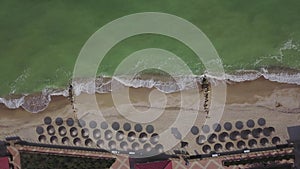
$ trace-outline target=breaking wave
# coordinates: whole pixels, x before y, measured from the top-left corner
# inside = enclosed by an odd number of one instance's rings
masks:
[[[91,79],[78,79],[74,80],[72,84],[73,88],[74,95],[79,96],[82,92],[85,93],[91,94],[98,93],[106,93],[111,92],[112,88],[115,89],[126,86],[128,87],[139,88],[143,87],[148,88],[155,88],[162,92],[166,93],[170,93],[195,88],[195,84],[201,84],[202,79],[204,75],[199,76],[186,76],[167,78],[169,77],[160,77],[156,79],[151,78],[149,79],[145,79],[139,78],[131,79],[124,77],[99,77],[95,80]],[[226,74],[224,79],[219,79],[213,76],[205,75],[212,85],[222,82],[226,82],[228,83],[237,82],[252,81],[262,77],[268,80],[276,82],[300,85],[300,73],[298,72],[289,73],[275,72],[270,72],[264,68],[259,71],[246,71],[244,70],[235,72],[234,74]],[[12,109],[16,109],[21,107],[29,112],[36,113],[40,112],[46,109],[50,102],[52,96],[61,96],[68,97],[69,93],[68,89],[56,90],[58,89],[44,89],[41,93],[37,94],[24,95],[20,97],[16,98],[0,98],[0,103],[4,104],[7,108]]]

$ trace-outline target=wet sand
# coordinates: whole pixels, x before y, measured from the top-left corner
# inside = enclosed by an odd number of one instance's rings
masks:
[[[219,124],[229,122],[234,126],[236,121],[242,121],[246,126],[246,122],[251,119],[257,122],[258,118],[264,118],[266,122],[265,126],[260,126],[261,128],[269,126],[275,128],[274,136],[278,136],[283,144],[288,139],[287,128],[289,126],[300,125],[300,86],[273,82],[261,78],[256,80],[239,83],[229,83],[227,86],[227,93],[225,109]],[[83,94],[75,99],[76,114],[72,109],[71,103],[67,98],[60,96],[53,97],[51,102],[47,109],[42,112],[35,114],[26,111],[22,109],[7,109],[4,105],[0,105],[0,139],[4,139],[6,136],[17,135],[26,140],[37,142],[38,135],[35,132],[36,126],[43,125],[43,118],[47,116],[54,118],[61,117],[65,119],[69,117],[76,118],[82,117],[86,120],[102,121],[97,112],[93,110],[93,106],[89,100],[91,95]],[[203,91],[191,90],[183,92],[191,98],[185,105],[181,105],[181,92],[167,94],[161,93],[155,89],[139,88],[130,88],[129,91],[130,100],[135,109],[139,111],[150,111],[147,115],[141,115],[141,117],[149,116],[155,120],[150,122],[155,128],[155,132],[159,133],[163,132],[169,128],[177,118],[180,110],[192,117],[196,116],[194,125],[200,128],[205,123],[206,117],[203,108],[204,100]],[[115,121],[122,123],[131,122],[136,114],[130,112],[130,107],[122,107],[123,116],[119,114],[110,92],[105,94],[96,94],[97,102],[105,120],[111,123]],[[191,154],[202,151],[199,147],[195,140],[198,135],[188,134],[181,140],[191,142],[188,149]],[[191,126],[193,122],[187,120],[181,122],[186,126]],[[158,114],[156,119],[152,117],[151,111]],[[124,97],[122,93],[114,95],[118,98]],[[198,96],[200,98],[199,102],[192,99]],[[234,127],[229,131],[223,130],[229,133],[234,131]],[[255,127],[259,127],[256,122]],[[216,145],[213,142],[211,146]],[[83,103],[81,101],[88,101]],[[270,143],[272,138],[270,137]]]

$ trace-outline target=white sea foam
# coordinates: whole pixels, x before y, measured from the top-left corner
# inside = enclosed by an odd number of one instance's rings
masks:
[[[282,73],[276,74],[272,74],[273,73],[269,74],[263,74],[264,78],[270,80],[270,81],[274,81],[282,83],[295,84],[300,85],[300,73],[294,74]]]
[[[164,79],[158,80],[150,79],[146,80],[140,79],[131,79],[127,77],[115,77],[111,78],[103,77],[99,77],[94,80],[92,79],[77,79],[73,81],[73,85],[74,93],[77,96],[83,93],[81,92],[90,94],[99,93],[107,93],[112,91],[112,82],[114,89],[124,86],[136,88],[142,88],[140,87],[151,88],[155,88],[162,92],[167,93],[171,93],[194,88],[197,86],[194,84],[201,84],[202,79],[204,75],[199,76],[183,76],[173,77],[173,80],[169,79]],[[262,77],[271,81],[282,83],[295,84],[300,85],[300,73],[271,73],[266,69],[262,69],[259,71],[244,71],[246,70],[238,71],[233,74],[226,74],[224,78],[218,78],[213,76],[207,75],[206,76],[212,84],[217,84],[221,82],[237,82],[252,81]],[[41,94],[29,95],[25,95],[18,98],[8,99],[4,98],[0,98],[0,103],[11,109],[15,109],[21,107],[28,111],[33,113],[37,113],[45,110],[51,101],[51,96],[61,96],[68,97],[69,93],[68,89],[61,90],[49,89],[44,89]]]
[[[11,109],[15,109],[20,107],[24,102],[24,97],[26,96],[23,96],[19,98],[10,99],[0,98],[0,103],[2,103],[7,107]]]
[[[270,72],[266,69],[261,69],[261,71],[256,71],[246,72],[238,74],[230,74],[232,75],[227,74],[226,77],[229,81],[238,82],[250,81],[255,80],[261,77],[263,77],[268,80],[277,82],[281,83],[294,84],[300,85],[300,73],[268,73]]]

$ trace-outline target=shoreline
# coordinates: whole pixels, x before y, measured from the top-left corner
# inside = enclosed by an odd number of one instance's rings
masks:
[[[154,74],[148,73],[136,75],[133,80],[125,76],[115,77],[103,77],[101,76],[97,77],[95,81],[96,87],[91,87],[93,80],[89,78],[85,78],[77,79],[73,81],[74,94],[77,96],[83,93],[93,94],[109,93],[111,92],[111,83],[114,81],[121,85],[134,88],[155,88],[164,93],[172,93],[190,89],[193,88],[195,81],[199,87],[201,84],[201,80],[205,75],[197,76],[186,76],[170,77],[165,74],[153,73]],[[300,85],[300,78],[299,80],[300,73],[298,70],[285,68],[286,73],[280,73],[277,66],[270,71],[266,70],[257,71],[249,70],[238,71],[234,74],[226,74],[223,80],[215,77],[206,75],[212,85],[225,82],[229,85],[237,83],[245,83],[253,81],[260,81],[260,79],[264,79],[266,81],[290,85]],[[68,89],[64,88],[58,89],[51,89],[47,88],[42,91],[29,94],[15,94],[0,98],[0,104],[12,109],[22,108],[33,113],[38,113],[46,109],[53,96],[61,96],[68,97],[69,94]],[[31,108],[33,107],[30,105],[40,105],[37,107]]]

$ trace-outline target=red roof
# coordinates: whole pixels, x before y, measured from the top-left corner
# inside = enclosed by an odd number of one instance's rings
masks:
[[[2,157],[4,158],[0,158],[0,169],[9,169],[9,159],[6,157]]]
[[[169,160],[165,160],[167,161],[163,161],[153,162],[145,163],[135,164],[134,169],[172,169],[172,162]]]

